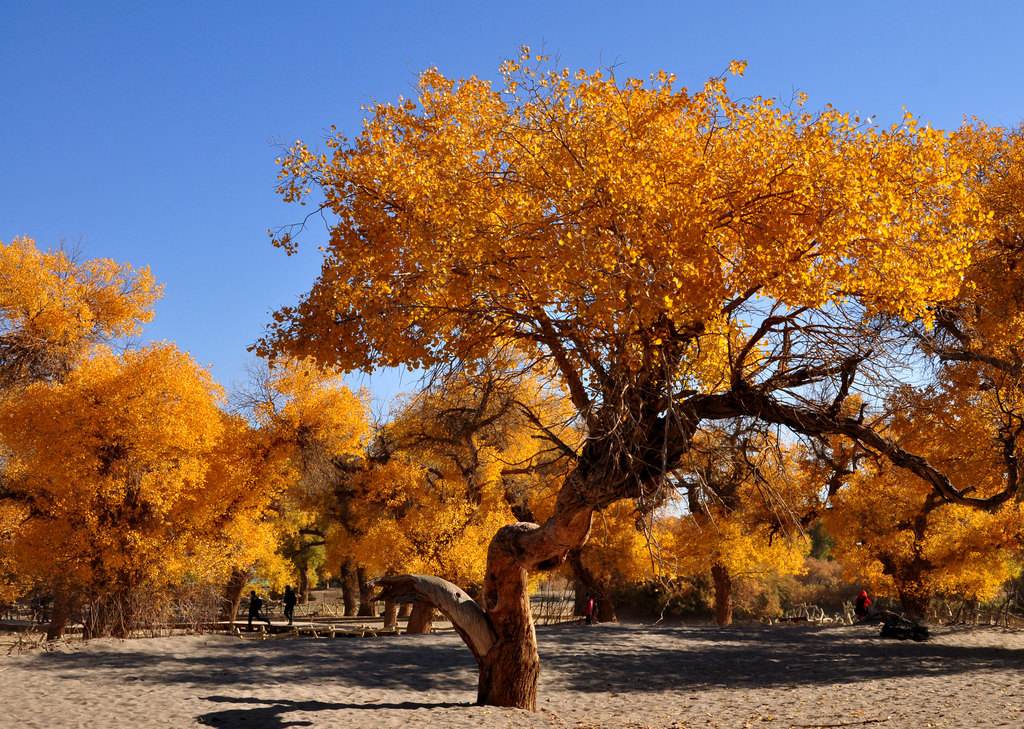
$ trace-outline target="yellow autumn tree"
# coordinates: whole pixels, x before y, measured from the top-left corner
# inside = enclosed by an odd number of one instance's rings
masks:
[[[907,118],[888,128],[865,127],[836,109],[785,108],[769,98],[730,98],[722,76],[691,92],[667,73],[624,81],[609,73],[552,69],[526,52],[502,66],[499,85],[474,77],[456,81],[433,69],[422,74],[415,98],[374,106],[355,140],[332,134],[323,154],[298,141],[281,160],[280,191],[287,201],[313,202],[331,222],[321,275],[297,305],[281,310],[260,347],[352,370],[394,365],[428,367],[483,359],[497,341],[517,349],[522,371],[553,370],[572,403],[585,440],[544,524],[516,523],[497,530],[489,548],[483,599],[476,609],[458,588],[438,580],[399,575],[382,582],[394,597],[416,593],[448,611],[480,665],[479,702],[534,708],[539,664],[527,596],[530,572],[554,568],[586,540],[596,509],[659,491],[684,456],[700,421],[752,417],[808,434],[836,433],[859,440],[924,475],[945,499],[990,508],[1013,497],[1016,484],[983,502],[878,434],[870,422],[843,413],[842,402],[887,341],[877,322],[885,316],[930,323],[935,302],[956,297],[974,245],[988,235],[989,216],[967,180],[974,160],[944,133]],[[292,228],[281,230],[275,242],[291,251],[297,243]]]
[[[533,509],[543,496],[536,491],[553,472],[565,468],[570,455],[563,450],[574,439],[558,395],[536,380],[505,376],[493,357],[487,367],[453,372],[409,399],[379,433],[367,468],[355,480],[357,495],[352,508],[353,520],[335,530],[336,542],[349,548],[358,561],[377,575],[406,571],[432,573],[469,588],[479,588],[483,583],[488,543],[496,530]]]
[[[994,598],[1004,583],[1021,570],[1021,548],[1024,543],[1024,504],[1015,500],[990,513],[942,501],[926,482],[881,460],[869,460],[832,498],[832,508],[824,512],[825,525],[835,541],[833,553],[850,577],[862,581],[882,595],[898,596],[905,613],[916,619],[926,618],[931,597],[941,594],[982,601]],[[1005,468],[998,450],[986,445],[998,441],[1002,414],[991,390],[981,389],[964,372],[943,391],[921,392],[908,389],[890,403],[895,413],[890,426],[894,436],[959,481],[973,484],[981,496],[997,492],[1004,486]],[[1009,427],[1021,427],[1012,414]]]
[[[0,242],[0,391],[33,381],[60,379],[84,356],[91,345],[138,334],[141,324],[152,319],[152,305],[161,292],[148,268],[138,269],[106,259],[77,260],[66,251],[41,252],[30,238],[16,238],[9,243]]]
[[[188,356],[167,345],[156,345],[120,356],[102,350],[70,372],[62,383],[34,383],[0,409],[0,435],[10,454],[5,476],[9,499],[25,508],[25,520],[14,535],[11,551],[18,575],[44,584],[56,595],[51,635],[58,635],[73,609],[87,607],[93,632],[125,634],[132,626],[136,596],[146,588],[166,588],[190,573],[202,575],[225,566],[223,557],[207,548],[220,536],[211,530],[213,514],[222,513],[221,495],[205,488],[210,458],[224,429],[219,387]]]
[[[240,595],[250,578],[257,573],[279,588],[297,576],[298,593],[303,596],[315,569],[314,556],[325,544],[326,525],[339,518],[339,494],[350,471],[357,467],[370,432],[366,397],[351,391],[336,372],[317,367],[310,359],[276,361],[256,371],[250,389],[236,398],[236,407],[250,418],[251,430],[247,459],[259,484],[257,502],[262,505],[257,518],[242,532],[259,536],[236,568],[226,590],[227,613],[236,611]]]
[[[138,333],[140,325],[152,318],[152,304],[161,292],[147,268],[138,269],[106,259],[78,260],[63,250],[48,252],[39,250],[32,239],[22,237],[7,243],[0,242],[0,402],[15,395],[19,389],[33,382],[61,380],[87,354],[92,346]],[[21,593],[28,578],[16,572],[17,561],[7,551],[28,514],[27,507],[13,498],[16,494],[9,488],[6,461],[0,476],[0,600],[11,600]],[[0,453],[7,448],[0,439]]]
[[[803,570],[810,543],[801,526],[801,518],[817,500],[818,485],[797,477],[793,449],[778,442],[771,434],[748,430],[739,425],[732,429],[714,429],[700,432],[677,474],[685,516],[673,520],[670,558],[677,573],[687,575],[710,574],[714,588],[715,617],[719,625],[731,625],[733,616],[733,587],[737,580],[774,575],[798,574]]]

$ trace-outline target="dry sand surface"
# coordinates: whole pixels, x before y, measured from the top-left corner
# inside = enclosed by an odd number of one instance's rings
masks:
[[[96,727],[136,728],[205,726],[253,729],[288,727],[730,727],[958,727],[1024,727],[1024,633],[985,629],[938,629],[931,643],[882,641],[873,627],[670,627],[562,625],[539,630],[543,667],[538,714],[473,706],[476,674],[471,656],[454,634],[330,640],[283,638],[261,642],[213,635],[68,644],[56,650],[0,657],[0,726],[6,729]]]

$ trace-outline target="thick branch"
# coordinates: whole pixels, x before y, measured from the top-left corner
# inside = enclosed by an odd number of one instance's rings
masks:
[[[381,590],[374,600],[388,600],[400,603],[420,601],[431,604],[447,617],[479,662],[495,643],[496,637],[487,616],[477,603],[465,592],[451,582],[434,576],[406,575],[383,576],[374,581]]]
[[[760,391],[745,388],[721,394],[698,396],[687,402],[701,419],[719,419],[737,417],[751,417],[786,426],[796,432],[811,436],[830,434],[845,435],[869,449],[882,455],[895,465],[907,469],[930,484],[941,497],[950,502],[993,511],[1014,497],[1020,489],[1020,480],[1008,483],[1005,489],[991,496],[983,498],[965,496],[968,489],[958,489],[947,476],[933,466],[923,457],[909,452],[863,423],[859,418],[835,416],[830,413],[783,403]]]

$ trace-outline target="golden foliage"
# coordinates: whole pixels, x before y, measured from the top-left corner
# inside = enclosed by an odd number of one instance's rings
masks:
[[[1024,533],[1024,504],[1014,500],[991,513],[941,501],[924,481],[883,461],[871,461],[833,498],[833,508],[825,513],[825,525],[835,540],[833,552],[850,576],[864,581],[883,594],[897,594],[909,601],[923,601],[933,594],[959,595],[983,601],[994,597],[1004,582],[1020,570],[1020,550]],[[942,392],[905,391],[892,405],[895,412],[891,434],[962,483],[971,483],[982,496],[999,490],[1006,475],[996,448],[998,410],[991,391],[978,390],[960,382]]]
[[[35,383],[14,399],[8,400],[0,412],[0,436],[8,450],[7,489],[28,513],[10,544],[19,576],[64,585],[93,595],[110,590],[130,590],[148,582],[167,586],[187,574],[202,574],[223,565],[223,559],[206,547],[218,537],[218,517],[225,513],[224,494],[206,487],[209,463],[224,430],[219,387],[188,356],[167,345],[156,345],[120,356],[102,350],[73,370],[63,383]]]
[[[850,116],[830,108],[815,114],[764,98],[732,99],[720,77],[693,91],[678,87],[670,74],[623,82],[603,72],[553,70],[513,61],[503,64],[503,87],[475,78],[454,81],[434,69],[422,73],[417,97],[375,106],[357,139],[329,138],[330,154],[316,154],[300,141],[281,159],[280,191],[286,201],[304,200],[316,190],[335,217],[320,279],[300,304],[280,311],[262,349],[304,354],[351,369],[390,365],[426,366],[453,356],[468,361],[485,355],[497,337],[531,350],[553,336],[545,321],[576,343],[573,352],[596,352],[613,340],[620,361],[638,363],[669,334],[700,324],[709,333],[717,330],[725,304],[748,291],[794,306],[821,306],[856,296],[869,311],[929,318],[931,301],[953,297],[988,220],[965,181],[970,162],[943,132],[919,124],[911,115],[889,129],[863,128]],[[291,250],[296,242],[285,232],[276,242]]]
[[[151,320],[153,303],[161,292],[148,268],[138,269],[106,259],[75,260],[64,251],[42,252],[30,238],[16,238],[8,244],[0,243],[0,386],[6,387],[35,379],[63,376],[87,352],[89,345],[139,333],[140,324]]]

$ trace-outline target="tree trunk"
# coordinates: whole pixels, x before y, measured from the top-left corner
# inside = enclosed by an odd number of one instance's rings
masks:
[[[922,622],[926,619],[931,599],[931,591],[918,579],[910,579],[906,580],[896,580],[898,593],[905,616],[914,621]]]
[[[478,703],[535,710],[540,663],[528,594],[528,576],[531,571],[549,571],[562,564],[570,551],[584,544],[590,529],[594,509],[620,498],[621,486],[616,478],[614,488],[605,486],[607,473],[595,485],[587,482],[584,469],[578,466],[560,488],[553,515],[543,525],[521,522],[500,528],[489,545],[484,588],[479,605],[458,587],[438,578],[413,575],[386,576],[376,581],[382,588],[380,597],[406,602],[416,600],[431,604],[446,615],[472,652],[479,665]]]
[[[417,601],[413,605],[407,627],[407,633],[412,634],[427,634],[432,632],[432,623],[435,616],[435,607],[427,602]]]
[[[717,624],[721,626],[727,626],[732,624],[733,620],[732,586],[732,580],[729,571],[723,564],[716,562],[711,569],[714,586],[715,615]]]
[[[358,607],[358,577],[350,559],[342,563],[340,575],[345,617],[357,616]]]
[[[74,598],[63,588],[58,588],[55,593],[51,612],[50,621],[47,627],[46,639],[51,641],[61,638],[76,607]]]
[[[572,570],[574,582],[575,597],[574,602],[574,614],[585,615],[588,596],[593,596],[596,604],[595,618],[599,622],[617,622],[617,614],[609,586],[603,583],[586,565],[583,558],[583,547],[570,550],[567,560]],[[582,587],[582,596],[580,592]]]
[[[386,600],[384,606],[384,620],[383,625],[384,629],[389,629],[397,627],[398,605],[396,602],[390,600]]]
[[[300,564],[298,574],[297,601],[304,604],[308,602],[309,583],[307,570],[305,566]]]
[[[540,661],[528,593],[528,572],[513,551],[517,546],[517,534],[525,524],[521,523],[501,529],[489,545],[487,571],[485,579],[484,606],[496,638],[494,645],[479,661],[478,704],[521,708],[536,711],[537,687],[540,670]]]
[[[573,615],[578,616],[584,616],[586,613],[589,591],[588,586],[574,574],[573,579],[574,598],[573,611]]]
[[[411,615],[412,607],[412,603],[403,603],[399,606],[398,617],[401,618],[409,618]]]
[[[376,611],[374,602],[372,598],[372,589],[366,577],[366,570],[362,567],[357,567],[357,574],[360,604],[359,605],[358,616],[376,616]]]
[[[233,568],[228,582],[224,590],[219,620],[233,622],[236,618],[242,594],[251,574],[250,570]]]

